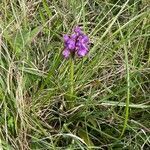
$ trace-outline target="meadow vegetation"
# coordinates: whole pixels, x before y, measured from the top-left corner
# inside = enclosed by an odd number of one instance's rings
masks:
[[[1,0],[0,3],[0,150],[94,150],[98,149],[107,150],[119,150],[123,149],[128,150],[149,150],[150,146],[150,0]],[[63,44],[63,34],[72,33],[72,28],[78,24],[90,38],[90,52],[85,58],[77,58],[74,63],[74,91],[72,96],[74,101],[73,107],[68,107],[70,84],[70,71],[69,60],[62,58]]]

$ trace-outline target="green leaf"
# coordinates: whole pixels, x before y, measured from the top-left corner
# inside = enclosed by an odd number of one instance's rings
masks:
[[[50,18],[52,15],[52,13],[46,1],[47,0],[42,0],[44,8]]]
[[[7,30],[4,34],[5,39],[8,41],[12,48],[13,48],[14,52],[18,54],[22,52],[22,51],[25,47],[25,46],[30,44],[32,41],[37,35],[40,31],[40,27],[37,27],[35,28],[31,31],[27,30],[17,31],[12,35],[11,36]]]
[[[94,146],[93,142],[91,140],[87,132],[82,129],[79,129],[78,134],[80,137],[80,139],[81,137],[84,141],[89,147]]]

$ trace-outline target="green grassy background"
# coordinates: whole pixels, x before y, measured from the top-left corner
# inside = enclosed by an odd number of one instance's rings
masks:
[[[48,0],[1,0],[0,3],[0,150],[37,150],[41,149],[46,150],[71,150],[110,149],[119,150],[123,149],[148,150],[150,146],[150,44],[150,0]],[[69,74],[69,61],[62,58],[63,43],[62,35],[65,33],[70,33],[75,25],[80,25],[83,29],[85,33],[89,35],[91,41],[89,55],[82,59],[76,59],[75,63],[74,86],[74,105],[70,110],[67,106],[67,101],[69,101],[68,93],[70,85]]]

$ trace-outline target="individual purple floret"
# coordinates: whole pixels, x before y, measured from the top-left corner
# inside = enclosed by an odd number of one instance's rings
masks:
[[[78,26],[77,26],[74,28],[74,32],[79,35],[82,34],[81,28]]]
[[[75,27],[73,31],[74,31],[74,33],[70,35],[67,35],[67,34],[63,36],[64,42],[64,48],[63,53],[62,53],[65,58],[67,58],[71,55],[72,56],[76,55],[75,54],[80,57],[84,57],[88,52],[89,46],[89,40],[88,36],[84,34],[79,26],[78,26],[76,27]]]
[[[63,54],[64,57],[67,58],[69,57],[70,53],[69,49],[64,49],[62,54]]]

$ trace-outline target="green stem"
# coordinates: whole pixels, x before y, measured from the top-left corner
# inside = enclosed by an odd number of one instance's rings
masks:
[[[71,56],[70,63],[70,90],[71,100],[74,93],[74,60]]]
[[[129,110],[130,96],[130,70],[128,58],[128,50],[126,45],[124,42],[124,44],[123,47],[124,45],[125,57],[126,68],[127,80],[127,96],[126,101],[125,114],[125,118],[123,128],[121,133],[120,138],[124,135],[125,129],[126,131],[129,115]],[[125,40],[123,34],[121,30],[120,31],[120,33],[123,40]],[[118,21],[119,29],[120,27],[120,25]]]
[[[126,67],[127,81],[127,96],[126,100],[125,113],[125,118],[123,128],[121,134],[119,138],[121,138],[123,136],[128,124],[129,115],[129,111],[130,97],[130,70],[128,58],[128,49],[126,45],[126,43],[123,44],[124,49],[125,59]],[[123,41],[124,40],[125,42],[125,39],[123,35],[122,30],[120,30],[120,33]],[[121,28],[119,22],[117,21],[119,28]]]
[[[120,139],[122,137],[126,129],[128,121],[129,115],[129,109],[130,95],[130,74],[129,70],[128,57],[127,49],[125,47],[125,58],[126,64],[127,78],[127,96],[126,101],[125,114],[125,118],[123,127],[122,132],[120,136]]]

